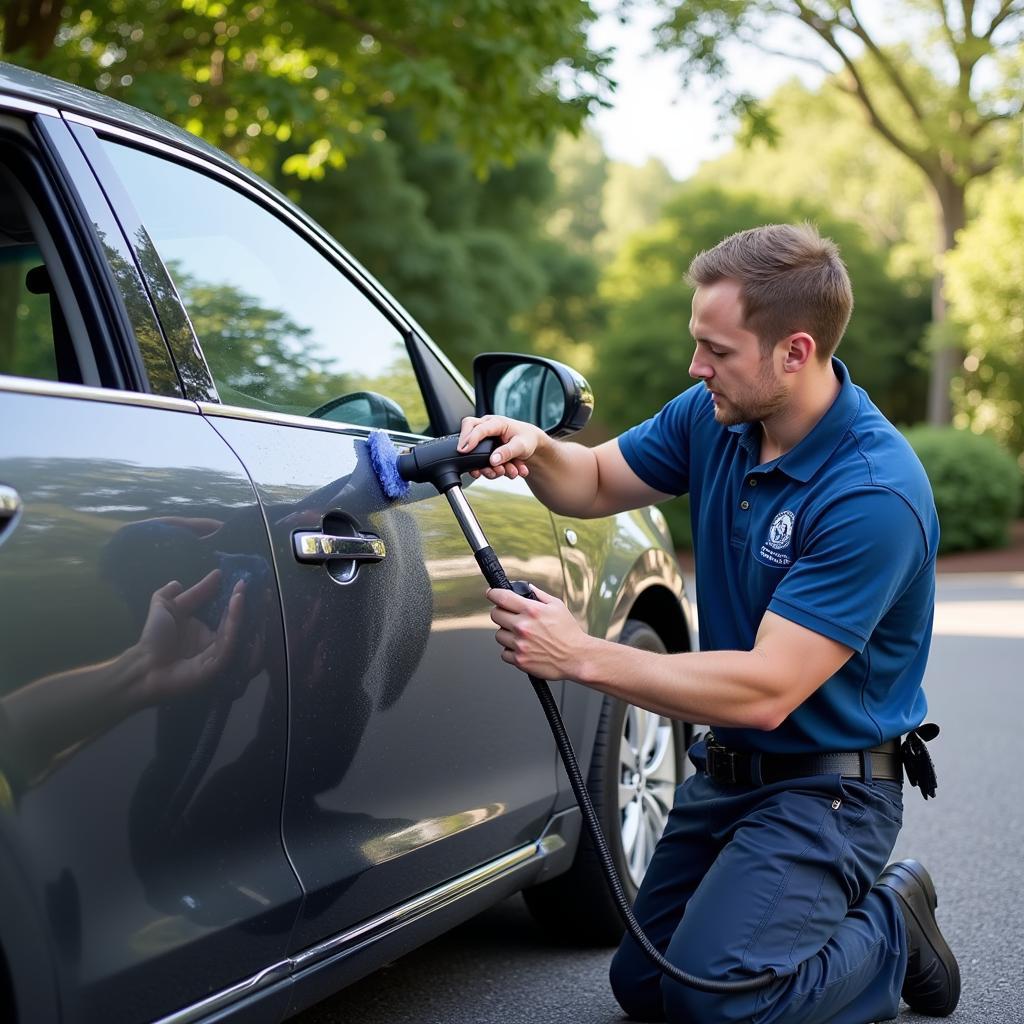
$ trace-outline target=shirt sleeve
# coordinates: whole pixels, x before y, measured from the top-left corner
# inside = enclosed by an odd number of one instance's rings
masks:
[[[922,524],[911,506],[896,493],[880,487],[849,492],[834,502],[812,523],[794,562],[777,587],[767,609],[862,653],[876,626],[912,582],[932,562]]]
[[[691,426],[695,406],[704,387],[699,385],[689,389],[670,401],[654,416],[628,430],[617,438],[620,450],[631,469],[648,485],[667,494],[681,495],[689,491],[689,458]]]

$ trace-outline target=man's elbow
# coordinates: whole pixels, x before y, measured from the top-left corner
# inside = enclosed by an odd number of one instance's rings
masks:
[[[795,708],[792,692],[788,684],[788,670],[781,670],[761,646],[755,646],[750,653],[749,697],[742,708],[740,727],[769,732],[776,730]]]
[[[791,689],[782,685],[768,687],[754,700],[747,706],[745,727],[767,732],[775,731],[799,705],[802,701],[796,700]]]
[[[793,709],[776,700],[757,702],[748,709],[741,727],[767,732],[774,731],[784,722]]]

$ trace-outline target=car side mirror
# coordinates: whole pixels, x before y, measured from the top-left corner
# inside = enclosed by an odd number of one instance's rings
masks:
[[[575,370],[557,361],[537,356],[508,353],[484,353],[475,357],[473,364],[476,399],[475,415],[497,414],[534,424],[553,437],[566,437],[582,429],[590,419],[594,404],[593,392],[585,378]]]
[[[332,399],[305,415],[325,420],[410,433],[410,426],[402,409],[395,401],[383,395],[368,391],[358,391]]]

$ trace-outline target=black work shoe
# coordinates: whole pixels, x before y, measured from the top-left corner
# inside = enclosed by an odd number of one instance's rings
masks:
[[[931,1016],[941,1017],[950,1015],[958,1004],[961,988],[959,968],[954,956],[939,930],[935,915],[937,897],[931,876],[919,862],[909,859],[892,863],[883,871],[876,884],[888,888],[897,895],[906,927],[909,952],[906,972],[901,995],[912,1010]]]

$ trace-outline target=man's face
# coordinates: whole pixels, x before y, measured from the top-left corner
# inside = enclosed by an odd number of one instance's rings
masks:
[[[697,287],[693,300],[690,331],[697,345],[689,371],[692,377],[703,381],[712,394],[717,423],[728,425],[765,420],[786,405],[787,393],[771,356],[764,357],[757,336],[743,326],[740,284],[731,280],[723,280],[710,285]]]

